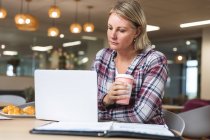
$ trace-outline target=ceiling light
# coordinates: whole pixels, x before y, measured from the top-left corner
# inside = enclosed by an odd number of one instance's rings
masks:
[[[0,0],[0,19],[2,19],[6,18],[7,14],[7,12],[5,8],[3,8],[2,4],[2,0]]]
[[[32,15],[28,14],[18,14],[15,16],[15,20],[16,26],[19,30],[28,31],[36,31],[38,27],[38,22],[37,18]]]
[[[56,6],[56,0],[54,0],[54,5],[52,5],[48,11],[48,14],[50,18],[60,18],[61,14],[61,12],[58,6]]]
[[[86,33],[87,32],[93,32],[94,31],[94,27],[93,23],[87,22],[83,25],[83,28]]]
[[[59,29],[57,27],[53,26],[49,28],[48,29],[48,36],[53,37],[54,37],[58,36],[59,32]]]
[[[173,49],[174,53],[175,52],[178,50],[175,46]]]
[[[38,29],[38,25],[39,25],[37,18],[30,14],[26,14],[22,13],[23,9],[23,0],[21,0],[21,4],[20,13],[16,15],[14,19],[15,21],[16,26],[19,30],[28,31],[34,31]],[[27,2],[27,11],[29,11],[29,2],[32,0],[26,0]]]
[[[6,45],[2,44],[1,47],[1,49],[5,49],[6,47]]]
[[[177,64],[181,64],[186,62],[186,56],[182,55],[176,55],[175,58],[175,63]]]
[[[183,56],[179,55],[178,57],[177,55],[177,60],[179,61],[183,60]]]
[[[2,19],[6,18],[7,14],[6,10],[4,8],[0,7],[0,19]]]
[[[190,41],[186,41],[186,45],[190,45],[192,43]]]
[[[71,32],[74,33],[80,33],[82,29],[81,25],[80,24],[75,22],[76,23],[71,24],[70,29]]]
[[[75,19],[74,23],[71,24],[69,28],[70,32],[75,33],[80,33],[82,31],[82,27],[81,26],[78,22],[77,20],[78,16],[78,1],[81,1],[79,0],[75,0],[76,4],[75,18]]]
[[[204,21],[200,21],[188,23],[180,24],[181,29],[182,28],[185,28],[195,26],[199,26],[203,25],[210,24],[210,20],[206,20]]]
[[[94,6],[90,6],[86,7],[88,8],[88,20],[83,26],[84,31],[87,32],[93,32],[94,30],[94,25],[91,21],[91,13],[90,12],[93,7]]]
[[[10,55],[11,56],[18,55],[18,52],[16,51],[3,51],[3,55]]]
[[[53,50],[53,46],[33,46],[32,49],[34,51],[42,51],[42,52],[51,50],[52,48]]]
[[[147,32],[159,30],[160,28],[161,27],[151,25],[147,25],[146,30]]]
[[[97,40],[97,37],[91,36],[82,36],[82,39],[86,40],[90,40],[95,41]]]
[[[0,19],[2,19],[6,18],[7,14],[7,12],[5,8],[3,8],[2,4],[2,0],[0,0]]]
[[[64,34],[60,34],[59,36],[60,38],[64,38]]]
[[[84,55],[86,53],[83,51],[78,51],[78,55]]]
[[[75,41],[73,42],[63,43],[63,47],[68,47],[78,45],[82,44],[81,43],[81,41]]]

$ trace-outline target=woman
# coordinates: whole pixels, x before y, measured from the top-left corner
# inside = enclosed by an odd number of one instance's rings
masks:
[[[164,88],[167,77],[167,61],[165,56],[161,53],[152,49],[146,31],[146,25],[147,25],[144,13],[140,5],[137,0],[123,0],[125,1],[120,1],[111,9],[108,20],[108,26],[107,33],[109,48],[102,49],[97,53],[93,68],[93,69],[97,71],[98,77],[98,98],[99,120],[109,120],[127,122],[129,122],[159,124],[165,124],[162,114],[162,110],[161,108]],[[121,105],[116,103],[116,100],[125,98],[121,94],[128,94],[128,89],[127,84],[122,82],[115,82],[115,78],[118,73],[122,74],[124,73],[132,75],[134,78],[131,97],[129,105]]]

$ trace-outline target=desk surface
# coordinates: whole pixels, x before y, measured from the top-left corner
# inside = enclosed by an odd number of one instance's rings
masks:
[[[8,140],[20,140],[24,139],[29,140],[80,140],[85,138],[87,140],[106,140],[104,139],[111,140],[135,140],[131,138],[113,138],[95,137],[91,137],[73,136],[55,135],[46,135],[34,134],[30,134],[29,131],[30,130],[34,127],[39,126],[48,122],[45,121],[37,120],[33,118],[15,118],[12,120],[0,120],[0,137],[5,139]]]
[[[164,104],[166,105],[162,105],[163,109],[174,110],[181,110],[185,107],[184,106],[172,105],[168,105]]]

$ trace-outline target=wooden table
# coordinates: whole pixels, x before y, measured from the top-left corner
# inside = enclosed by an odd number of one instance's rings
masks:
[[[184,106],[172,105],[168,105],[164,104],[166,105],[162,105],[162,108],[176,113],[181,112],[182,109],[184,109]]]
[[[1,139],[10,140],[50,140],[83,140],[81,139],[90,140],[106,140],[104,139],[111,140],[135,140],[131,138],[114,138],[96,137],[92,137],[78,136],[74,136],[56,135],[48,135],[34,134],[30,134],[29,131],[30,130],[34,127],[39,126],[43,124],[47,123],[47,121],[36,120],[35,118],[15,118],[12,120],[0,120],[0,135]]]

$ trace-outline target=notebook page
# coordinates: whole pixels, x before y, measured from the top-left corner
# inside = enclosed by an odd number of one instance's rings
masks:
[[[58,130],[63,131],[106,131],[110,129],[112,125],[113,122],[101,122],[93,123],[89,122],[91,123],[85,122],[80,123],[66,122],[53,122],[49,124],[48,124],[38,127],[34,128],[37,130],[55,130],[60,131]]]
[[[165,136],[174,136],[174,134],[166,127],[168,126],[163,125],[147,124],[130,123],[126,123],[114,122],[112,126],[112,130],[115,131],[121,131],[134,132],[146,134],[151,134]]]

